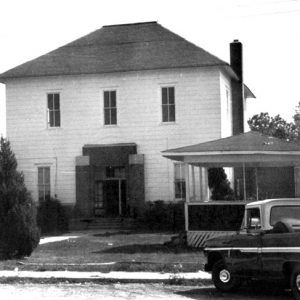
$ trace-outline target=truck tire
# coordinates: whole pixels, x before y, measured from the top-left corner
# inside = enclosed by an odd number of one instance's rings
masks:
[[[290,280],[290,285],[294,299],[299,300],[300,300],[300,266],[297,266],[293,269]]]
[[[239,285],[241,280],[231,273],[231,272],[227,267],[225,263],[221,260],[219,260],[213,265],[212,272],[212,279],[214,284],[217,289],[223,292],[227,292],[235,290]]]

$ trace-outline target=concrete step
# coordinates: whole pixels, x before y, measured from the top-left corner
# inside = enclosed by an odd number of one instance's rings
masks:
[[[136,225],[136,221],[134,219],[128,218],[78,218],[76,219],[71,219],[70,222],[69,226],[70,230],[77,230],[96,229],[100,229],[98,230],[105,229],[134,229]]]

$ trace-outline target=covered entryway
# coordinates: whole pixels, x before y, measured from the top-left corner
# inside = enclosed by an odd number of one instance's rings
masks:
[[[144,158],[142,154],[136,154],[137,145],[132,143],[132,144],[87,145],[83,146],[83,155],[76,158],[76,212],[82,216],[91,218],[96,217],[130,217],[143,205],[144,199]]]
[[[183,162],[185,167],[186,194],[185,213],[185,226],[188,236],[188,243],[191,244],[196,241],[200,246],[204,244],[205,239],[215,235],[226,234],[229,232],[209,230],[204,231],[195,227],[196,222],[192,215],[197,209],[201,210],[204,205],[237,205],[259,199],[259,192],[255,193],[255,197],[248,197],[246,177],[246,170],[250,168],[265,168],[292,167],[294,171],[293,181],[294,193],[295,197],[300,197],[300,144],[289,142],[255,132],[248,132],[242,134],[190,146],[167,150],[162,153],[163,156],[173,160]],[[242,201],[225,202],[220,199],[217,201],[211,201],[209,194],[207,172],[208,168],[218,168],[220,167],[227,167],[231,168],[235,171],[242,173],[242,183],[241,188]],[[254,191],[259,191],[263,186],[256,178]],[[193,227],[191,230],[191,221],[193,218]],[[234,189],[239,186],[233,184]]]

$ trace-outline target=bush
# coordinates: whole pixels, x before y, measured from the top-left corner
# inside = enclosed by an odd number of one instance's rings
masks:
[[[225,172],[223,168],[212,168],[208,169],[208,184],[211,191],[211,200],[234,200],[234,192],[232,188],[230,187],[230,183]]]
[[[144,228],[152,230],[168,230],[179,231],[184,230],[184,202],[170,203],[166,203],[161,200],[157,200],[157,201],[145,203],[144,212],[140,220]]]
[[[39,205],[38,210],[37,221],[42,233],[46,234],[52,233],[63,232],[68,231],[69,227],[69,217],[66,210],[62,205],[58,199],[50,198],[43,202]]]
[[[15,156],[11,150],[9,141],[1,137],[0,144],[0,243],[1,259],[19,258],[25,256],[29,256],[39,243],[39,230],[36,223],[36,210],[35,205],[30,195],[25,186],[23,174],[17,171],[17,162]]]

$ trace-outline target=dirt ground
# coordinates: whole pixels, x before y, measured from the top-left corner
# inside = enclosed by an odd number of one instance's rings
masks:
[[[45,243],[38,246],[30,257],[18,261],[14,260],[4,261],[0,262],[0,268],[3,270],[12,270],[16,268],[20,270],[36,270],[40,271],[53,270],[90,271],[142,271],[177,272],[191,272],[203,269],[204,257],[201,250],[184,246],[165,245],[164,243],[170,241],[174,234],[166,233],[149,233],[127,232],[110,232],[95,230],[96,231],[74,232],[70,233],[71,236],[78,236],[61,241]]]

